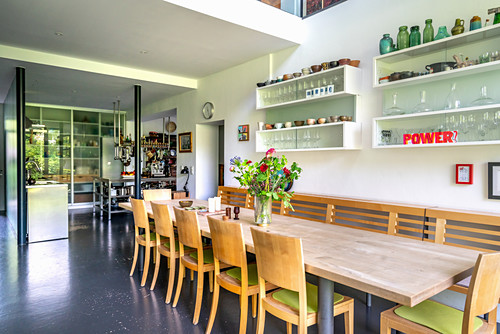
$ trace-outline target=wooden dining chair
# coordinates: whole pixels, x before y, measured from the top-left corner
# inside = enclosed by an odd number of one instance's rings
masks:
[[[156,234],[150,231],[150,225],[148,219],[148,215],[146,207],[144,200],[130,198],[133,213],[135,229],[135,240],[134,253],[132,267],[130,272],[130,276],[132,276],[134,272],[136,266],[138,255],[139,246],[145,246],[145,257],[143,273],[141,282],[141,286],[144,286],[146,281],[149,267],[150,257],[150,248],[157,246],[156,245]],[[142,228],[145,230],[145,234],[139,234],[139,229]]]
[[[203,293],[204,277],[204,272],[209,272],[210,286],[211,292],[213,289],[213,273],[215,268],[212,248],[204,248],[202,241],[200,228],[196,211],[188,211],[180,208],[174,207],[174,212],[178,231],[179,249],[179,267],[177,288],[173,304],[173,308],[177,306],[182,286],[185,268],[198,272],[197,279],[197,290],[193,320],[193,324],[197,325],[199,318]],[[187,255],[184,247],[190,247],[196,250]],[[228,266],[220,266],[225,268]]]
[[[246,333],[247,324],[248,302],[248,297],[252,296],[252,316],[256,318],[257,296],[259,289],[257,277],[257,264],[247,264],[246,248],[241,224],[233,222],[227,222],[208,216],[208,220],[212,242],[215,268],[214,291],[211,310],[209,320],[205,334],[211,333],[217,311],[219,295],[219,286],[240,296],[240,321],[239,334]],[[236,267],[223,272],[220,271],[221,263]],[[270,283],[266,283],[266,291],[277,287]]]
[[[154,274],[150,290],[154,289],[157,279],[159,271],[161,255],[167,257],[169,262],[169,275],[167,292],[165,302],[170,304],[175,278],[175,263],[177,258],[179,258],[179,244],[175,237],[173,225],[169,209],[167,205],[152,202],[151,205],[153,213],[156,230],[156,262]],[[193,252],[195,249],[188,248],[183,251],[187,254]]]
[[[464,312],[430,300],[425,301],[413,307],[399,305],[381,313],[380,326],[380,333],[390,334],[392,329],[407,333],[455,333],[459,334],[486,333],[496,333],[497,309],[500,292],[500,253],[481,254],[478,256],[467,295]],[[488,321],[477,316],[488,313]]]
[[[167,200],[171,200],[172,198],[171,189],[147,189],[143,190],[143,196],[145,201],[154,201]]]
[[[252,227],[251,230],[257,262],[259,287],[259,296],[257,333],[262,334],[264,330],[266,311],[287,322],[287,333],[292,334],[292,324],[298,325],[298,334],[307,333],[307,327],[317,323],[317,313],[318,309],[317,298],[317,286],[306,282],[301,239],[274,234]],[[354,299],[334,293],[334,316],[344,314],[345,333],[354,334]],[[281,288],[266,294],[265,287],[267,281]]]

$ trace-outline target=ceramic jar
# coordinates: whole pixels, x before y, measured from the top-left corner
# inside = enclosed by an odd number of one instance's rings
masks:
[[[444,39],[442,38],[450,37],[450,35],[447,31],[447,30],[446,26],[440,26],[438,30],[438,32],[434,39],[435,40]]]
[[[427,43],[433,41],[434,39],[434,29],[432,25],[432,19],[426,19],[425,23],[426,23],[425,27],[423,31],[423,43]]]
[[[465,29],[464,26],[464,20],[457,18],[454,26],[451,31],[452,35],[456,35],[461,34],[463,33]]]
[[[481,22],[481,18],[478,16],[474,16],[470,21],[470,31],[472,31],[478,29],[482,27]]]
[[[411,31],[409,39],[409,43],[410,47],[420,45],[421,43],[421,35],[419,30],[419,26],[412,26],[411,29]]]
[[[407,26],[402,26],[400,27],[399,28],[399,32],[397,38],[397,46],[398,50],[401,50],[409,47],[409,34],[407,28]]]
[[[382,39],[380,40],[379,45],[379,51],[381,55],[386,54],[392,51],[393,40],[390,36],[390,34],[384,34]]]

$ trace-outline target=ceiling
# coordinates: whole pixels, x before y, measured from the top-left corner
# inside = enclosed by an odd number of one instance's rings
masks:
[[[0,45],[41,52],[50,56],[63,56],[69,59],[84,60],[111,66],[116,66],[195,80],[259,57],[298,44],[287,39],[232,23],[160,0],[89,0],[71,1],[49,0],[3,0],[0,15]],[[26,67],[26,102],[110,109],[114,100],[120,97],[124,109],[133,108],[133,84],[142,85],[142,105],[194,89],[188,85],[171,84],[147,79],[143,80],[120,74],[119,70],[105,75],[66,64],[56,65],[13,57],[5,57],[0,54],[0,103],[4,99],[17,66]]]

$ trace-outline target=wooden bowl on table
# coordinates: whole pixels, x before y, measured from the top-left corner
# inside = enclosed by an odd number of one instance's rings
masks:
[[[183,208],[190,207],[193,203],[193,201],[191,200],[181,200],[183,201],[179,201],[179,205]]]

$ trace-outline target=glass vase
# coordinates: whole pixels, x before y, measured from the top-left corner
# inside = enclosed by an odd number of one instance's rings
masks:
[[[434,39],[434,29],[432,25],[432,19],[428,19],[424,22],[426,23],[425,27],[423,31],[423,43],[425,43],[432,42]]]
[[[259,226],[266,226],[271,224],[272,216],[272,197],[262,196],[255,196],[254,203],[254,213],[255,223]]]
[[[407,26],[402,26],[400,27],[399,28],[399,32],[397,36],[397,46],[398,50],[401,50],[409,47],[409,34],[407,28]]]
[[[381,55],[386,54],[392,51],[393,41],[389,34],[384,34],[382,39],[380,40],[379,45],[379,51]]]
[[[435,40],[439,40],[445,38],[450,37],[450,35],[447,31],[447,30],[446,26],[440,26],[438,30],[438,32],[434,39]]]

